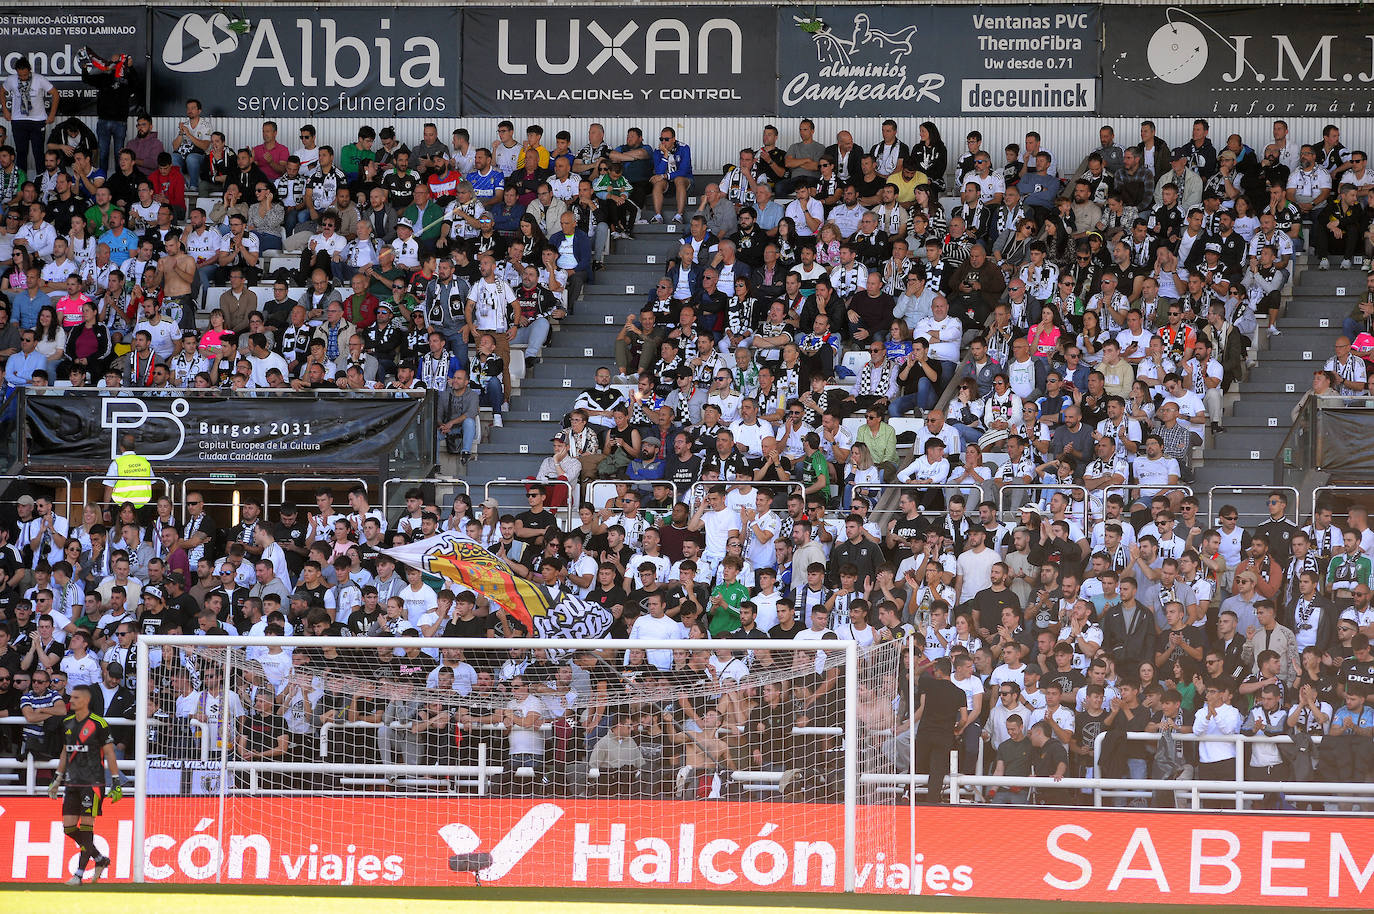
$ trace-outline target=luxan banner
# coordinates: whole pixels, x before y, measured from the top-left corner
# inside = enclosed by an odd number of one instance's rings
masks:
[[[27,467],[31,472],[85,470],[103,473],[117,452],[121,435],[134,435],[136,452],[150,461],[155,473],[188,471],[273,472],[308,469],[314,472],[350,468],[375,470],[417,428],[430,400],[386,397],[324,396],[255,397],[206,391],[204,395],[159,397],[150,395],[102,396],[103,390],[68,390],[59,396],[26,396],[22,407],[27,436]]]
[[[773,103],[777,46],[775,12],[769,7],[646,7],[630,9],[607,7],[539,7],[468,9],[463,16],[463,114],[492,116],[525,115],[592,116],[755,115],[767,112]]]
[[[233,19],[219,8],[204,7],[155,7],[152,52],[153,114],[182,116],[186,98],[199,98],[210,116],[299,117],[416,117],[458,114],[460,66],[459,11],[450,7],[372,7],[250,6],[241,8],[242,19]]]
[[[649,888],[767,892],[835,892],[843,889],[843,808],[840,804],[752,803],[749,815],[722,815],[722,807],[742,804],[702,801],[358,797],[228,797],[221,832],[204,798],[150,797],[147,804],[146,879],[163,884],[438,887],[471,884],[471,875],[449,870],[452,854],[489,853],[491,863],[477,874],[483,884],[556,890]],[[1094,904],[1263,905],[1275,909],[1368,909],[1374,866],[1368,819],[1312,816],[973,806],[918,808],[915,849],[908,844],[907,807],[858,807],[858,827],[872,826],[879,837],[856,856],[855,889],[861,893],[941,895],[973,899],[1075,901]],[[77,848],[63,836],[59,805],[45,798],[6,797],[0,820],[0,883],[56,883],[73,871]],[[128,882],[135,852],[132,801],[107,806],[95,825],[95,844],[114,861],[107,879]],[[992,854],[969,835],[1013,835]]]
[[[1200,6],[1112,5],[1105,9],[1102,113],[1113,114],[1274,117],[1367,115],[1374,111],[1368,85],[1374,80],[1371,36],[1374,13],[1362,6],[1301,5],[1284,7],[1219,8]]]
[[[984,114],[990,115],[1091,113],[1096,107],[1099,7],[1088,5],[1036,5],[1014,6],[788,6],[777,11],[779,42],[778,114],[814,115],[818,111],[854,116],[891,116],[914,112],[933,115]]]
[[[91,6],[52,8],[31,5],[24,7],[0,6],[0,80],[12,75],[14,61],[21,56],[29,56],[35,71],[47,77],[61,93],[60,115],[94,114],[96,90],[82,81],[79,59],[83,49],[88,48],[104,59],[120,54],[128,54],[134,62],[135,99],[141,104],[145,94],[147,45],[146,12],[142,6]]]

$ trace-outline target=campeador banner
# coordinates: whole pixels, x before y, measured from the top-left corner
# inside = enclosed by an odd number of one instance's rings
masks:
[[[218,823],[218,805],[195,799],[149,798],[146,877],[152,882],[308,885],[471,886],[472,874],[450,870],[450,856],[490,853],[490,865],[478,874],[484,884],[510,886],[710,889],[833,892],[844,888],[842,806],[826,804],[573,800],[231,797]],[[1374,876],[1374,826],[1367,818],[998,807],[921,808],[917,811],[915,869],[907,839],[907,807],[860,807],[856,884],[858,892],[909,893],[959,897],[1135,903],[1367,909]],[[9,797],[0,816],[0,881],[35,883],[65,879],[75,863],[75,847],[62,833],[58,802]],[[96,844],[115,862],[109,877],[125,882],[132,876],[133,803],[112,804],[97,822]],[[992,854],[970,835],[1006,835]]]
[[[28,470],[104,472],[118,450],[121,435],[133,434],[137,453],[149,460],[154,471],[259,471],[340,469],[344,467],[375,468],[418,428],[429,400],[370,396],[301,394],[271,397],[208,391],[189,392],[184,396],[127,395],[102,397],[103,390],[69,390],[58,396],[25,396]]]

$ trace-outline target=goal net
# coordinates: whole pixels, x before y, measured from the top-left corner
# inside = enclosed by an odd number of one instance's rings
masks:
[[[890,641],[863,647],[833,640],[668,642],[501,639],[163,637],[140,642],[150,661],[139,733],[145,733],[136,800],[134,845],[147,847],[140,876],[144,881],[351,885],[655,886],[659,887],[839,891],[889,857],[906,860],[906,790],[887,784],[865,785],[863,775],[906,770],[894,731],[903,708],[904,644]],[[876,875],[858,890],[896,891]]]

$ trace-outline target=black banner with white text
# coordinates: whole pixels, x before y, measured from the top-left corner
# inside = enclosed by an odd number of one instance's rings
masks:
[[[441,7],[379,7],[247,6],[235,10],[240,20],[212,7],[157,7],[153,12],[153,114],[181,115],[188,97],[200,98],[209,116],[314,117],[420,117],[458,114],[460,71],[460,19],[458,9]]]
[[[607,7],[539,7],[520,6],[518,14],[502,9],[472,9],[464,12],[464,114],[492,116],[529,115],[752,115],[767,112],[773,105],[776,53],[775,14],[770,7],[645,7],[626,10]]]
[[[232,395],[213,391],[164,396],[142,393],[108,397],[105,391],[91,389],[25,397],[23,410],[27,436],[27,467],[30,472],[86,470],[103,473],[117,451],[120,435],[133,434],[136,452],[150,461],[154,473],[194,471],[269,473],[285,470],[336,471],[352,468],[374,470],[421,428],[429,400],[373,396],[294,394],[283,396]]]

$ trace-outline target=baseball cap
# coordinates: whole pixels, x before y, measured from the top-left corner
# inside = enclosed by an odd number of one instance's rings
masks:
[[[564,433],[560,432],[553,435],[550,440],[553,442],[558,442],[567,443],[568,439]]]
[[[21,496],[17,499],[17,504],[29,507],[34,506],[35,502],[34,498],[31,496],[26,494]]]
[[[413,229],[414,227],[412,220],[405,218],[400,218],[397,223],[397,227],[405,227]]]
[[[650,437],[643,439],[642,444],[647,445],[651,444],[656,447],[660,447],[661,443],[660,439],[656,437]]]
[[[480,507],[487,508],[499,509],[499,502],[494,498],[487,498],[480,503]]]

